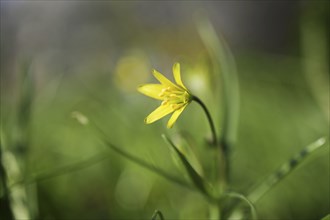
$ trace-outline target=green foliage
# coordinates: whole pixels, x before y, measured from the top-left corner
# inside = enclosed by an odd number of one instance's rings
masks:
[[[205,185],[205,181],[203,179],[193,167],[182,152],[178,149],[172,141],[165,135],[163,135],[163,138],[167,141],[170,146],[175,152],[178,156],[178,157],[184,166],[188,175],[195,186],[198,190],[207,196],[209,196]]]
[[[162,213],[158,210],[156,210],[153,215],[151,219],[152,220],[157,220],[157,218],[158,216],[160,220],[165,220]]]
[[[235,60],[221,33],[233,25],[229,19],[224,26],[213,17],[208,18],[203,14],[197,18],[197,25],[191,21],[190,9],[195,3],[172,4],[177,11],[185,9],[190,18],[172,24],[170,18],[153,19],[164,7],[150,3],[109,3],[101,2],[90,4],[81,3],[79,10],[67,8],[67,3],[46,3],[40,8],[30,3],[3,10],[8,4],[1,2],[1,62],[0,191],[0,219],[14,219],[24,215],[36,219],[213,219],[234,217],[238,219],[329,219],[329,172],[329,84],[327,19],[329,15],[328,3],[314,3],[320,7],[302,7],[302,19],[297,15],[296,26],[279,36],[288,35],[289,42],[277,42],[286,48],[276,54],[254,48],[246,41],[243,47],[234,43],[240,38],[227,33],[226,37],[235,55]],[[217,190],[221,173],[219,167],[224,160],[210,142],[211,133],[208,123],[199,106],[190,104],[171,130],[166,130],[166,119],[147,126],[142,121],[159,103],[150,102],[136,92],[136,85],[148,82],[151,68],[163,69],[165,74],[171,72],[170,67],[176,61],[181,63],[182,75],[187,87],[204,102],[212,116],[220,143],[227,146],[228,180],[223,190]],[[171,153],[160,137],[164,133],[170,149],[184,169],[180,171],[171,159]],[[193,150],[194,158],[179,145],[180,141]],[[150,4],[152,9],[143,16],[138,13]],[[21,17],[19,12],[25,12],[31,16]],[[21,58],[28,58],[29,62],[21,63]],[[12,19],[3,19],[10,14]]]
[[[320,220],[329,220],[330,218],[330,214],[327,215]]]

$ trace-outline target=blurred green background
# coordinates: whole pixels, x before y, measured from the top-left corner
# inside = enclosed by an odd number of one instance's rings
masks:
[[[236,142],[231,152],[231,188],[243,194],[306,146],[321,137],[326,137],[326,144],[307,159],[295,170],[255,204],[260,219],[320,219],[329,213],[329,34],[329,1],[223,1],[219,2],[213,1],[157,1],[95,1],[1,1],[1,171],[1,219],[40,219],[150,219],[156,209],[160,209],[166,219],[208,219],[209,205],[202,195],[171,182],[141,167],[121,156],[102,144],[91,130],[71,118],[72,112],[79,111],[104,130],[109,140],[117,146],[180,178],[185,178],[172,159],[171,153],[161,137],[162,132],[175,137],[180,130],[189,134],[196,154],[206,172],[210,172],[212,151],[206,147],[205,140],[211,134],[200,106],[191,103],[171,130],[166,129],[167,118],[147,126],[142,121],[159,103],[138,93],[135,88],[142,83],[155,82],[150,71],[154,68],[172,79],[171,69],[174,62],[180,62],[183,80],[189,89],[206,103],[215,119],[218,133],[222,132],[221,123],[223,119],[220,108],[224,103],[214,91],[222,84],[213,78],[212,60],[198,32],[196,23],[201,15],[208,17],[218,34],[224,35],[235,57],[238,72],[240,95],[240,115]]]

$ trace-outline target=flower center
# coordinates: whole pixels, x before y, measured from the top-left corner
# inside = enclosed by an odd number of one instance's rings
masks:
[[[163,103],[162,101],[161,105],[168,105],[173,109],[175,110],[178,109],[187,104],[191,101],[191,96],[187,91],[183,89],[179,89],[171,87],[169,87],[162,89],[162,90],[159,94],[159,96],[163,98]]]

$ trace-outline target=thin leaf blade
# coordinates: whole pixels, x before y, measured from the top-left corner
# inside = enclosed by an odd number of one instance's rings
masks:
[[[185,156],[175,145],[166,135],[162,135],[166,142],[168,142],[174,151],[178,156],[185,168],[189,176],[193,183],[199,191],[201,191],[203,194],[208,195],[205,184],[205,182],[203,179],[193,167],[189,162]]]

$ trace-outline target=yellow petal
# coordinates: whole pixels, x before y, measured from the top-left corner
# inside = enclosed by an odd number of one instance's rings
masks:
[[[174,112],[169,120],[167,124],[167,128],[172,128],[174,124],[187,105],[182,106],[180,109],[179,109]]]
[[[145,123],[148,124],[152,123],[169,114],[173,112],[174,110],[175,109],[171,108],[169,104],[165,105],[162,105],[160,106],[151,113],[145,118]]]
[[[175,63],[173,66],[173,73],[175,81],[178,85],[187,90],[183,83],[182,84],[180,69],[180,65],[179,63]]]
[[[154,99],[163,100],[159,95],[160,94],[162,90],[166,88],[164,85],[160,84],[146,84],[139,86],[137,89],[139,92],[147,96],[154,98]]]
[[[177,86],[168,79],[162,74],[156,70],[154,68],[153,73],[154,77],[161,83],[166,86],[169,87],[173,87],[178,89],[178,86]]]

